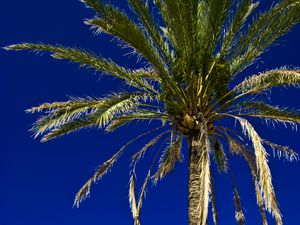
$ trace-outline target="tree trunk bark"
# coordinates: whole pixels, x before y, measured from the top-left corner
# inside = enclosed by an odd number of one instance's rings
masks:
[[[209,202],[210,188],[210,174],[209,143],[207,134],[206,129],[202,129],[201,134],[193,134],[189,135],[189,176],[188,205],[188,209],[189,225],[206,225],[207,221],[208,206]]]

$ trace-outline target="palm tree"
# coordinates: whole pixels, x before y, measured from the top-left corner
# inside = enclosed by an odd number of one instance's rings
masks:
[[[129,189],[129,198],[135,225],[140,224],[139,215],[148,182],[152,180],[156,183],[167,175],[182,158],[181,148],[184,140],[188,141],[189,166],[188,211],[190,225],[206,225],[209,205],[211,203],[214,224],[217,224],[217,212],[213,178],[211,172],[211,161],[214,160],[220,171],[228,174],[232,182],[237,224],[244,225],[244,216],[237,187],[228,160],[228,154],[242,156],[250,168],[255,189],[257,202],[262,219],[262,224],[267,225],[265,210],[273,215],[277,225],[283,224],[273,186],[265,147],[270,146],[291,161],[299,157],[291,148],[276,144],[261,138],[247,118],[254,118],[283,123],[293,126],[300,122],[300,115],[299,111],[269,104],[266,91],[276,87],[297,87],[300,83],[300,70],[284,67],[248,76],[240,83],[235,85],[237,77],[249,66],[272,44],[300,21],[300,0],[282,0],[265,12],[253,13],[260,3],[249,0],[232,1],[228,0],[156,0],[152,1],[140,0],[127,0],[136,16],[138,24],[124,12],[106,1],[81,0],[90,8],[96,12],[96,17],[84,21],[98,32],[109,33],[147,62],[147,66],[134,70],[120,66],[110,59],[105,59],[87,50],[39,43],[24,43],[7,46],[6,50],[30,50],[36,52],[50,52],[53,58],[68,60],[122,80],[128,89],[102,97],[72,98],[65,102],[46,103],[28,110],[29,113],[43,113],[33,126],[35,137],[42,136],[41,142],[44,142],[84,128],[99,127],[111,132],[129,123],[136,121],[162,121],[162,125],[138,136],[127,143],[100,167],[96,171],[77,193],[74,203],[77,207],[90,193],[91,185],[100,179],[113,165],[130,144],[148,135],[152,135],[151,139],[132,156],[132,166]],[[139,160],[150,147],[161,142],[137,199],[135,193],[135,168]],[[229,119],[236,121],[240,124],[242,130],[232,129],[224,121]],[[158,169],[153,172],[153,165],[158,162]],[[229,147],[223,148],[224,143]]]

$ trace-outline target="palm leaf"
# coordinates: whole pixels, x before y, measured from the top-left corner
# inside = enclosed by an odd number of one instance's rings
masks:
[[[217,138],[213,138],[211,142],[212,142],[211,147],[213,151],[214,157],[214,159],[217,165],[219,172],[226,172],[227,170],[228,161],[223,149],[223,147],[220,142]]]
[[[127,84],[136,87],[140,89],[149,90],[155,92],[152,86],[143,78],[145,77],[140,77],[142,70],[132,71],[120,66],[114,62],[110,59],[106,59],[99,56],[92,52],[83,49],[75,48],[65,47],[58,45],[39,44],[29,43],[22,43],[8,46],[4,49],[11,50],[29,50],[37,52],[52,52],[51,56],[56,59],[64,59],[68,60],[72,62],[79,63],[82,67],[86,67],[91,68],[106,74],[114,76],[126,81]],[[147,74],[145,70],[143,74]]]
[[[236,40],[235,41],[236,36],[243,26],[247,19],[257,7],[259,4],[259,2],[253,3],[253,0],[241,0],[237,3],[236,10],[232,19],[230,22],[226,31],[224,34],[222,45],[220,53],[221,57],[223,57],[229,54],[231,50],[232,46]]]
[[[277,39],[292,28],[296,24],[300,21],[300,0],[286,0],[279,3],[266,12],[258,15],[252,19],[252,25],[248,26],[247,32],[243,33],[239,36],[237,44],[234,48],[234,52],[231,56],[231,69],[232,73],[240,72],[244,69],[255,59],[268,47]]]
[[[261,187],[263,194],[264,201],[266,208],[269,212],[273,214],[276,220],[277,224],[282,224],[281,214],[279,209],[274,190],[272,183],[271,175],[270,170],[267,163],[267,154],[262,144],[262,140],[257,133],[251,124],[246,120],[242,118],[238,117],[233,117],[238,120],[242,127],[244,132],[252,141],[255,152],[256,166],[258,174],[259,183]]]
[[[245,223],[245,217],[243,212],[240,198],[235,181],[234,180],[232,176],[232,184],[234,192],[234,198],[233,196],[235,208],[235,217],[238,225],[244,225]]]
[[[176,162],[180,161],[182,160],[181,149],[182,140],[181,137],[178,137],[175,141],[170,143],[170,144],[163,153],[160,159],[159,166],[157,172],[154,174],[153,179],[154,177],[154,182],[157,183],[159,179],[162,179],[169,173],[174,169]]]
[[[256,75],[251,76],[247,78],[242,82],[233,88],[236,93],[245,93],[254,94],[273,87],[284,86],[298,86],[300,82],[300,70],[289,70],[282,68],[284,69],[273,70],[267,71],[267,72]]]
[[[102,178],[104,174],[106,174],[113,165],[128,146],[130,145],[141,138],[155,131],[162,129],[164,127],[157,127],[139,135],[125,144],[123,147],[108,160],[101,166],[97,169],[93,176],[85,183],[76,195],[74,202],[74,206],[75,206],[79,207],[80,203],[86,199],[89,195],[90,193],[90,189],[92,184],[98,181]]]
[[[211,194],[212,208],[212,212],[214,225],[217,225],[218,223],[218,218],[217,203],[215,189],[214,180],[211,174],[210,183]]]

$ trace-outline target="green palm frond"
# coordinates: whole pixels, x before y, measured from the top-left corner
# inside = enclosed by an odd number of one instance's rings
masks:
[[[142,25],[144,28],[148,36],[150,37],[153,44],[157,49],[159,53],[167,64],[172,61],[172,58],[171,53],[169,47],[169,43],[165,41],[161,33],[160,29],[155,21],[155,19],[151,13],[149,8],[149,4],[147,1],[139,0],[129,0],[129,2],[133,9],[136,14],[140,20]]]
[[[46,103],[28,110],[30,113],[47,109],[49,110],[46,115],[37,120],[32,129],[35,134],[35,137],[48,133],[43,137],[42,141],[46,141],[68,133],[76,131],[83,128],[96,126],[101,128],[106,126],[114,117],[120,114],[129,112],[136,109],[135,108],[139,103],[141,101],[145,101],[152,97],[147,93],[138,92],[134,93],[117,93],[108,97],[99,99],[88,98],[82,99],[84,98],[72,99],[66,102],[53,103],[53,104]]]
[[[134,111],[131,113],[117,117],[113,118],[111,122],[107,125],[106,130],[106,131],[111,132],[112,132],[121,127],[122,126],[135,121],[143,121],[147,120],[150,121],[155,120],[159,120],[163,122],[164,123],[170,119],[168,115],[163,113],[152,111],[142,110],[138,110],[140,111]]]
[[[300,112],[296,110],[293,110],[286,108],[269,105],[262,102],[248,101],[241,105],[245,105],[244,110],[249,110],[244,113],[243,112],[238,115],[240,115],[259,118],[263,119],[270,120],[277,122],[288,123],[286,124],[296,125],[300,123]]]
[[[96,18],[86,20],[86,24],[91,26],[97,30],[97,32],[104,32],[113,35],[128,44],[128,46],[136,50],[136,53],[140,54],[150,63],[156,67],[161,72],[165,72],[165,65],[159,54],[156,49],[151,43],[145,34],[138,25],[129,19],[127,15],[116,8],[113,5],[100,3],[99,6],[101,10]]]
[[[206,29],[209,33],[209,35],[205,34],[207,43],[203,44],[205,49],[208,50],[211,55],[215,52],[213,52],[219,40],[221,32],[223,32],[223,28],[224,22],[228,15],[228,12],[231,6],[232,2],[232,0],[225,0],[221,1],[215,0],[205,0],[204,2],[206,3],[207,9],[203,10],[202,13],[206,14],[207,20]],[[202,20],[202,17],[198,18]],[[199,21],[200,24],[203,22]]]
[[[233,48],[233,53],[231,56],[231,71],[234,75],[234,73],[240,72],[244,69],[263,52],[276,40],[292,28],[296,24],[300,21],[300,0],[286,0],[280,2],[265,13],[261,13],[252,18],[252,24],[248,28],[246,32],[241,34],[238,38],[237,44]]]
[[[56,59],[63,59],[68,60],[72,62],[79,63],[82,67],[86,67],[94,69],[108,75],[111,75],[126,81],[127,84],[143,90],[148,90],[156,92],[152,86],[147,82],[146,78],[149,73],[144,70],[138,70],[132,71],[120,66],[114,62],[110,59],[106,59],[97,55],[94,53],[83,49],[77,48],[64,47],[60,45],[37,44],[33,43],[24,43],[20,44],[17,44],[6,47],[7,50],[28,50],[36,52],[50,52],[52,57]],[[143,73],[145,76],[141,76]]]
[[[221,57],[227,56],[230,52],[232,47],[237,40],[235,40],[236,36],[243,26],[247,19],[257,7],[259,4],[259,2],[253,2],[253,0],[242,0],[237,3],[237,4],[235,13],[232,19],[229,24],[227,29],[224,35],[221,49],[220,54]]]
[[[286,69],[282,68],[284,69],[273,70],[267,71],[267,72],[256,75],[251,76],[247,78],[242,82],[233,88],[236,93],[249,93],[254,94],[273,87],[284,86],[298,86],[300,83],[300,70],[296,69],[297,70],[290,70]]]
[[[257,75],[253,75],[249,77],[245,78],[245,80],[238,84],[232,89],[226,92],[210,106],[209,111],[214,109],[219,112],[222,111],[227,110],[230,106],[234,107],[239,106],[239,100],[244,99],[242,98],[248,97],[254,94],[259,94],[274,87],[280,87],[291,86],[298,87],[300,82],[300,73],[298,69],[293,70],[289,70],[284,68],[276,70],[271,70]],[[218,107],[218,109],[215,108]]]

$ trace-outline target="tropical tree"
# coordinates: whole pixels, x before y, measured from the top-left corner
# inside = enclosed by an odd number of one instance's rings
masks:
[[[272,183],[266,146],[273,148],[290,160],[297,159],[297,154],[288,147],[275,144],[260,137],[247,118],[255,118],[294,126],[300,123],[300,112],[294,109],[271,105],[266,97],[270,89],[277,87],[297,87],[300,83],[300,70],[284,67],[248,76],[240,83],[236,84],[236,78],[259,57],[267,48],[300,21],[300,0],[282,0],[264,12],[254,12],[260,3],[249,0],[232,1],[206,0],[128,0],[136,18],[129,17],[126,13],[107,1],[82,0],[86,6],[96,11],[95,17],[84,21],[99,33],[104,32],[113,36],[148,64],[139,69],[133,69],[122,67],[110,59],[103,58],[88,50],[38,43],[24,43],[7,46],[6,50],[30,50],[36,52],[50,52],[53,58],[68,60],[117,78],[126,83],[127,91],[122,91],[101,97],[72,98],[65,102],[46,103],[26,111],[30,113],[43,113],[32,128],[36,137],[41,135],[44,142],[84,128],[98,127],[110,132],[135,121],[162,121],[162,125],[139,135],[127,143],[100,167],[96,171],[94,175],[85,183],[76,196],[74,205],[78,206],[90,193],[91,185],[100,179],[113,165],[129,145],[141,138],[152,135],[151,139],[132,156],[132,169],[129,188],[129,199],[135,224],[140,224],[139,215],[148,182],[152,180],[156,183],[174,169],[176,163],[182,160],[182,142],[186,139],[188,143],[189,180],[188,193],[188,212],[190,225],[207,225],[208,208],[211,201],[213,220],[217,225],[217,213],[213,179],[211,171],[211,161],[214,160],[221,172],[227,173],[232,181],[237,224],[244,224],[244,216],[237,187],[230,169],[229,156],[236,155],[242,156],[250,167],[256,193],[256,197],[263,224],[267,224],[265,210],[273,215],[277,225],[283,224],[281,215]],[[135,193],[135,172],[136,164],[149,148],[161,142],[137,199]],[[223,121],[228,119],[239,122],[241,129],[233,129]],[[153,165],[158,162],[158,169],[153,172]]]

